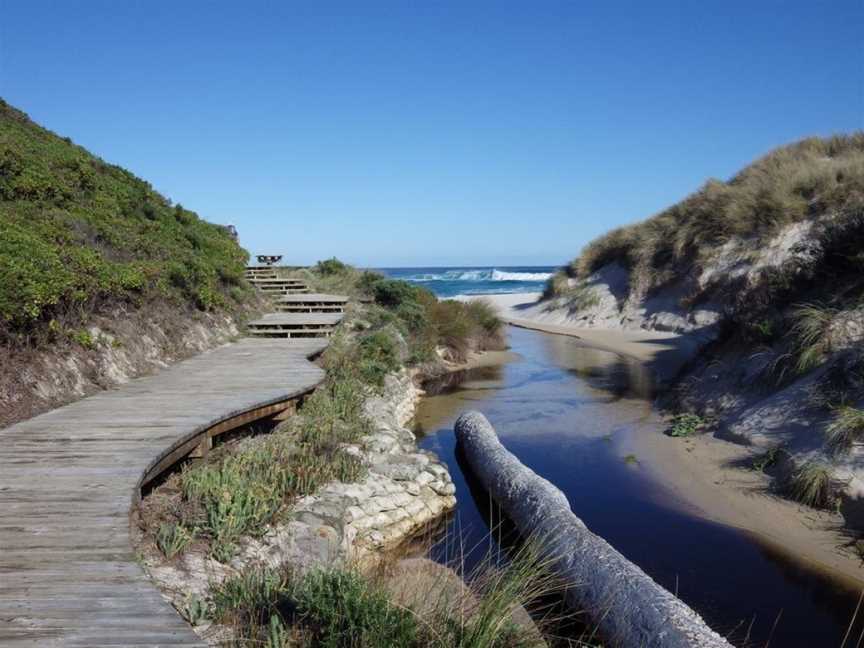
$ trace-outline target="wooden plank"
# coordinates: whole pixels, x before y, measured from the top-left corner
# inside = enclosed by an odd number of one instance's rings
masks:
[[[345,317],[341,314],[333,313],[318,314],[270,313],[258,319],[249,322],[249,326],[323,326],[335,326]]]
[[[163,371],[0,430],[0,598],[0,646],[201,646],[205,645],[156,590],[135,562],[129,535],[129,511],[143,483],[214,436],[256,418],[293,410],[297,400],[321,381],[324,373],[308,360],[326,347],[326,340],[246,339],[182,362]]]

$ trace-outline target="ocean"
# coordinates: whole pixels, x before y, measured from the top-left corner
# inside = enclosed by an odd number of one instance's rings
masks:
[[[404,280],[425,287],[439,297],[447,298],[462,294],[472,295],[481,294],[524,293],[542,291],[547,281],[556,270],[558,266],[501,266],[489,267],[468,266],[462,267],[381,268],[377,270],[391,278]]]

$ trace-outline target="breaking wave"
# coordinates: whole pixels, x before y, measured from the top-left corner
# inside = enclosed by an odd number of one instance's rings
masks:
[[[494,269],[460,269],[451,270],[441,273],[424,273],[403,277],[407,280],[418,282],[443,281],[475,281],[479,282],[500,281],[547,281],[553,274],[549,272],[511,272]]]

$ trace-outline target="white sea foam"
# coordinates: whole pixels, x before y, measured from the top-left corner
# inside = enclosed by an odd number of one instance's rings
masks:
[[[552,277],[552,273],[544,272],[535,273],[523,272],[508,272],[493,270],[492,273],[492,281],[545,281]]]
[[[508,272],[495,269],[472,269],[468,270],[451,270],[441,273],[427,273],[403,277],[410,281],[424,282],[439,281],[476,281],[480,282],[499,281],[545,281],[551,277],[553,273],[543,272]]]

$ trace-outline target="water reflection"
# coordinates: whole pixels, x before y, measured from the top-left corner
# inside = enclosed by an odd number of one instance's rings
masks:
[[[586,380],[592,387],[618,397],[637,397],[649,400],[653,398],[655,387],[652,375],[642,364],[637,361],[618,354],[584,345],[578,339],[561,335],[543,335],[542,339],[546,357],[553,360],[557,367],[565,369]]]
[[[593,530],[706,617],[710,624],[742,646],[749,629],[748,645],[765,646],[778,614],[783,610],[770,645],[798,647],[839,646],[858,600],[856,593],[734,529],[694,517],[663,505],[670,497],[639,468],[638,458],[624,455],[626,436],[658,430],[660,424],[648,401],[654,390],[650,376],[636,363],[607,352],[590,349],[569,338],[511,328],[510,343],[522,358],[499,367],[468,371],[454,379],[429,386],[429,396],[419,405],[416,426],[422,447],[437,452],[448,465],[457,490],[458,508],[451,522],[449,538],[432,549],[437,560],[452,559],[458,548],[468,565],[482,557],[493,540],[489,535],[491,501],[460,463],[452,428],[454,419],[465,409],[481,409],[495,426],[504,444],[531,468],[564,490],[575,513]],[[852,646],[860,629],[855,627]]]

